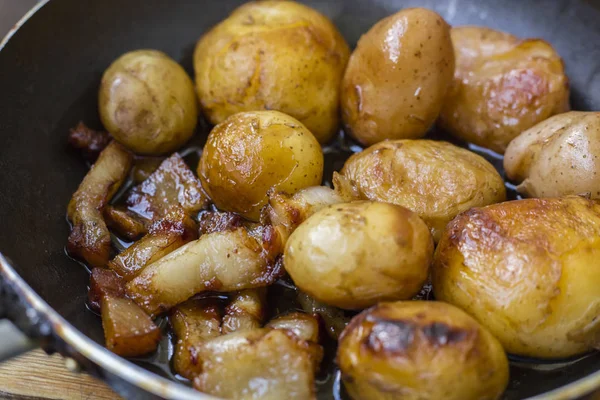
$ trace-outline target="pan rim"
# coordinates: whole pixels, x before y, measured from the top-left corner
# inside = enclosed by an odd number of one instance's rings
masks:
[[[180,400],[219,400],[219,398],[197,391],[180,383],[169,380],[136,365],[125,358],[116,355],[101,346],[73,326],[61,316],[33,290],[15,270],[0,251],[0,273],[23,294],[24,298],[31,307],[48,318],[52,325],[54,333],[79,353],[103,369],[136,386],[153,394],[167,399]],[[525,400],[564,400],[578,398],[587,395],[600,388],[600,370],[573,382],[545,393],[524,399]],[[42,8],[48,4],[51,0],[39,0],[8,32],[0,42],[0,52],[24,24]]]

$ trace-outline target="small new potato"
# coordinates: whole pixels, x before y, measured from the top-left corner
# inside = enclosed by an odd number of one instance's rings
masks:
[[[435,12],[422,8],[408,8],[381,20],[362,36],[350,58],[341,86],[341,103],[343,122],[351,134],[364,145],[371,145],[387,139],[406,139],[423,137],[438,116],[454,73],[454,58],[449,25]]]
[[[125,54],[113,62],[103,75],[99,92],[99,113],[103,125],[115,139],[138,154],[155,155],[173,152],[190,139],[194,132],[198,117],[198,106],[193,83],[182,67],[163,52],[153,50],[137,50]]]
[[[402,207],[387,203],[361,201],[328,206],[312,215],[293,232],[286,244],[284,254],[284,266],[298,288],[321,302],[345,309],[361,309],[386,300],[408,299],[417,293],[426,281],[433,252],[433,241],[426,225],[416,214]]]
[[[557,197],[578,194],[600,199],[600,112],[567,112],[550,118],[525,131],[510,143],[505,154],[504,167],[508,178],[521,183],[516,190],[529,197]]]
[[[198,168],[198,174],[204,188],[219,209],[238,213],[251,220],[258,221],[261,209],[268,201],[267,192],[271,189],[292,194],[305,187],[319,185],[322,179],[323,169],[323,156],[320,145],[308,129],[296,119],[277,111],[255,111],[235,114],[213,128],[205,145]]]
[[[426,140],[400,140],[382,142],[350,157],[339,174],[334,177],[335,188],[347,196],[353,196],[360,199],[389,202],[403,206],[417,213],[429,227],[436,243],[447,224],[458,214],[473,207],[486,205],[504,201],[506,197],[504,182],[492,165],[482,157],[474,153],[446,142]]]
[[[266,110],[277,110],[290,115],[302,122],[322,144],[326,142],[339,130],[339,87],[350,52],[347,43],[329,19],[310,7],[291,1],[253,1],[245,4],[233,11],[230,16],[201,37],[195,50],[194,61],[197,90],[204,113],[212,124],[218,124],[231,115],[243,111]]]
[[[464,400],[499,399],[508,383],[509,369],[507,357],[499,341],[474,319],[461,310],[451,305],[434,301],[400,301],[393,303],[382,303],[356,316],[341,335],[337,355],[337,362],[340,367],[345,388],[353,399],[386,400],[390,399],[423,400]]]
[[[439,122],[440,126],[459,138],[502,154],[512,139],[525,130],[555,114],[569,111],[569,85],[562,60],[549,43],[539,39],[528,39],[522,40],[510,34],[482,27],[466,26],[452,28],[451,33],[455,51],[456,65],[452,86],[444,103]]]
[[[436,250],[432,276],[433,289],[436,299],[454,304],[472,315],[500,340],[507,352],[524,356],[548,359],[575,356],[600,347],[600,205],[597,201],[572,196],[563,198],[518,200],[470,210],[454,219],[445,232]]]

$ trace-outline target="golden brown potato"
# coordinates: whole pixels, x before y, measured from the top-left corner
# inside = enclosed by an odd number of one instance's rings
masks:
[[[254,329],[229,334],[211,340],[202,347],[198,357],[202,360],[202,372],[194,381],[194,387],[202,392],[225,399],[295,400],[316,399],[315,376],[316,367],[321,361],[323,352],[321,346],[300,339],[293,333],[286,330],[274,329]]]
[[[506,192],[502,178],[488,161],[474,153],[445,142],[426,140],[400,140],[380,143],[350,157],[346,162],[340,174],[333,177],[337,190],[356,198],[388,202],[405,207],[417,213],[428,224],[436,243],[447,223],[460,213],[476,206],[481,206],[503,201],[506,197]]]
[[[198,167],[198,174],[206,191],[217,207],[226,211],[236,212],[251,220],[258,221],[262,207],[266,204],[268,190],[282,191],[292,194],[305,187],[320,185],[323,171],[323,155],[319,144],[311,133],[296,119],[276,111],[258,111],[235,114],[215,127],[210,133]]]
[[[504,167],[508,178],[520,182],[517,191],[530,197],[558,197],[568,195],[585,195],[600,200],[600,112],[567,112],[550,118],[525,131],[510,143],[505,154]]]
[[[233,297],[231,302],[226,308],[222,323],[222,328],[223,334],[226,334],[238,331],[260,328],[265,319],[266,309],[266,288],[257,288],[239,291]]]
[[[265,230],[264,240],[259,241],[244,228],[238,228],[231,231],[217,232],[203,235],[197,240],[189,243],[144,268],[142,272],[127,284],[128,295],[134,300],[149,314],[156,315],[167,310],[200,292],[209,291],[228,292],[245,289],[268,286],[280,277],[282,271],[275,259],[280,251],[280,246],[267,242],[270,234]]]
[[[363,312],[354,318],[340,337],[337,358],[345,388],[353,399],[385,400],[390,399],[439,400],[494,400],[500,397],[508,383],[509,369],[507,357],[499,341],[475,320],[461,310],[448,304],[431,301],[404,301],[392,303],[383,303]]]
[[[105,267],[109,259],[111,242],[110,235],[102,214],[103,209],[117,191],[124,181],[131,167],[132,155],[118,143],[112,141],[101,153],[97,161],[86,175],[71,199],[68,206],[67,215],[72,224],[72,229],[68,239],[67,250],[73,256],[82,259],[93,267]]]
[[[530,199],[503,203],[481,208],[475,208],[460,215],[448,226],[437,248],[433,268],[433,288],[436,299],[457,305],[476,318],[497,337],[509,353],[539,358],[561,358],[580,354],[600,346],[600,203],[574,196],[554,199]]]
[[[116,140],[135,152],[141,154],[164,154],[176,150],[191,138],[197,123],[198,115],[197,101],[193,83],[182,67],[164,53],[154,50],[138,50],[124,54],[112,63],[103,75],[99,91],[98,105],[100,117],[104,126]]]
[[[402,207],[387,203],[369,202],[355,202],[329,206],[312,215],[293,232],[286,244],[284,255],[284,266],[298,288],[325,303],[347,309],[361,309],[385,300],[408,299],[418,292],[427,278],[433,251],[433,242],[427,226],[416,214]]]
[[[349,55],[349,48],[341,35],[329,20],[314,9],[292,1],[257,1],[248,3],[238,8],[226,19],[204,35],[197,44],[194,57],[197,90],[204,113],[212,124],[220,123],[233,114],[244,111],[267,110],[277,110],[290,115],[302,122],[315,136],[322,143],[326,142],[337,132],[339,123],[339,86]]]
[[[173,358],[173,366],[175,371],[180,375],[191,380],[200,373],[202,369],[202,362],[199,355],[200,349],[205,342],[221,335],[221,312],[216,302],[211,299],[191,299],[175,307],[172,311],[169,317],[170,323],[177,338],[177,342]]]
[[[114,296],[109,293],[102,296],[101,311],[102,321],[107,349],[120,356],[129,357],[140,356],[156,350],[159,341],[161,337],[161,331],[154,323],[150,317],[137,305],[132,301],[128,299]]]
[[[198,232],[195,222],[185,214],[181,208],[174,208],[161,220],[153,224],[150,228],[148,234],[117,255],[108,263],[108,267],[114,271],[126,281],[133,279],[146,266],[163,257],[187,243],[198,238]]]
[[[454,58],[449,25],[435,12],[422,8],[407,8],[380,21],[361,37],[356,48],[350,58],[341,86],[341,105],[344,124],[351,134],[364,145],[371,145],[387,139],[406,139],[422,137],[433,124],[441,109],[454,72]]]
[[[503,153],[511,140],[525,130],[555,114],[569,111],[569,86],[562,59],[547,42],[537,39],[520,40],[513,35],[481,27],[466,26],[451,29],[451,35],[455,50],[456,66],[453,84],[444,103],[444,107],[440,115],[440,126],[455,136],[472,143]]]

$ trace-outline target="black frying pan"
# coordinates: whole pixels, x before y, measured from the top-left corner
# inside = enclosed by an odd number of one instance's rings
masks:
[[[0,250],[13,261],[12,267],[0,256],[0,317],[7,317],[49,351],[58,351],[107,381],[127,398],[152,398],[156,396],[176,399],[209,398],[179,383],[170,381],[168,368],[153,367],[152,360],[126,361],[104,350],[100,320],[85,308],[87,271],[66,257],[63,250],[69,231],[64,217],[67,203],[87,170],[80,159],[66,149],[66,133],[80,120],[99,128],[96,104],[97,89],[102,72],[116,57],[131,49],[152,48],[162,50],[181,62],[191,74],[193,46],[198,37],[211,26],[221,20],[240,2],[233,0],[125,0],[54,0],[44,1],[20,23],[19,29],[0,45],[0,224]],[[454,25],[480,24],[528,37],[541,37],[552,43],[565,60],[572,87],[573,109],[600,110],[600,0],[504,0],[371,0],[324,0],[306,2],[331,17],[351,45],[378,20],[404,7],[417,6],[432,8]],[[506,399],[519,399],[539,395],[545,399],[563,399],[580,397],[600,387],[600,355],[596,354],[558,369],[547,365],[537,369],[513,366],[511,383]],[[16,337],[0,322],[0,353],[18,352],[24,343],[14,342],[7,348],[8,341]],[[340,393],[322,389],[323,398],[332,398]],[[159,352],[154,358],[164,359],[167,354]]]

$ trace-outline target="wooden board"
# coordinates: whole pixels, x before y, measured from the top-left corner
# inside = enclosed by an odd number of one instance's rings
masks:
[[[50,356],[38,349],[0,364],[0,399],[19,400],[39,400],[43,399],[64,400],[118,400],[122,398],[114,393],[107,385],[85,373],[72,373],[66,368],[63,358],[59,355]]]

